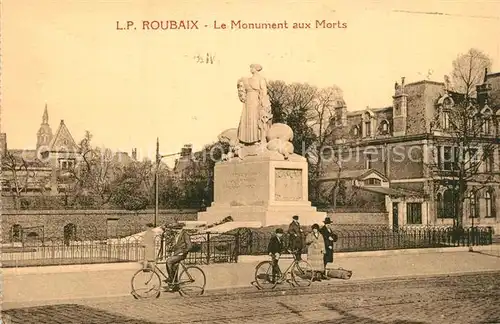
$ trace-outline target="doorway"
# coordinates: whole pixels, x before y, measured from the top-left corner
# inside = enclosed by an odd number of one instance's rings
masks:
[[[392,219],[393,229],[396,230],[399,228],[399,212],[398,214],[399,207],[399,203],[397,202],[393,202],[392,205]]]

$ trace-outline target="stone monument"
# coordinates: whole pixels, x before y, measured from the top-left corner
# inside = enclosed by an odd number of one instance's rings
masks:
[[[271,104],[268,97],[266,79],[259,74],[262,68],[259,64],[253,64],[249,67],[253,76],[239,79],[237,83],[238,96],[242,104],[242,110],[239,127],[226,130],[219,135],[219,141],[228,143],[230,148],[228,153],[223,156],[222,160],[216,163],[214,173],[214,201],[206,211],[198,213],[198,220],[211,224],[219,222],[227,216],[231,216],[235,222],[260,222],[262,226],[278,225],[290,223],[293,215],[299,215],[301,224],[306,225],[322,222],[327,213],[317,211],[308,200],[308,166],[306,158],[294,153],[293,141],[293,130],[287,125],[279,123],[272,124]]]

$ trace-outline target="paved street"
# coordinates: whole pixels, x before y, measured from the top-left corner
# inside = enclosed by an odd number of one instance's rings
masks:
[[[292,289],[285,287],[278,291],[262,292],[251,289],[243,289],[235,293],[210,293],[203,297],[185,299],[176,294],[164,294],[158,299],[136,301],[131,297],[121,297],[96,300],[85,300],[69,304],[5,310],[5,323],[74,323],[125,324],[172,323],[393,323],[454,323],[500,323],[500,271],[474,274],[361,282],[333,280],[317,284],[307,289]]]

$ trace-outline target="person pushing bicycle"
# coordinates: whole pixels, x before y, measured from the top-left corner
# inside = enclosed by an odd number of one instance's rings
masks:
[[[283,229],[277,228],[274,236],[272,236],[269,242],[268,247],[268,254],[271,256],[273,265],[272,270],[272,282],[274,283],[280,275],[280,271],[278,263],[281,254],[284,249],[284,246],[283,242],[282,237],[284,233]]]

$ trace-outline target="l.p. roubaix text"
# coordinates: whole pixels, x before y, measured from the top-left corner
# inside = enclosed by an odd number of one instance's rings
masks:
[[[196,30],[200,28],[199,21],[197,20],[142,20],[140,24],[140,28],[144,30]],[[123,22],[117,21],[116,24],[116,30],[122,30],[137,29],[136,23],[133,21],[127,21]]]
[[[290,23],[286,21],[272,22],[251,22],[239,20],[231,20],[229,23],[223,22],[214,21],[213,26],[214,29],[259,29],[322,29],[347,28],[347,23],[339,21],[316,20],[313,22],[294,22]]]

